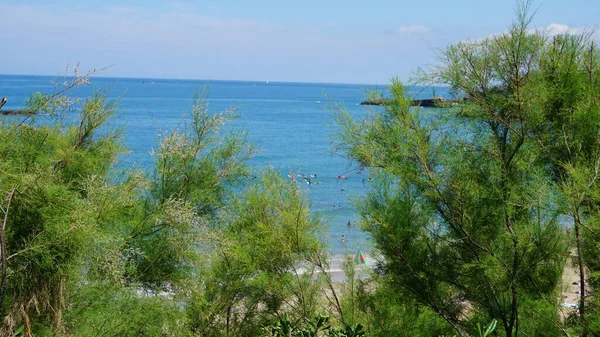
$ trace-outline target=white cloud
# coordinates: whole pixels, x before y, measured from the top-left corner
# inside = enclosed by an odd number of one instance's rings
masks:
[[[573,29],[570,29],[567,25],[563,24],[562,24],[553,23],[549,25],[540,29],[540,30],[545,32],[549,34],[550,36],[554,36],[567,33],[571,30],[572,33]]]
[[[551,37],[563,34],[591,34],[591,37],[593,40],[600,41],[600,31],[592,29],[588,27],[569,27],[568,25],[555,23],[552,23],[547,26],[540,28],[537,30],[545,33]]]
[[[397,33],[401,35],[408,35],[426,33],[431,31],[431,29],[427,27],[420,25],[410,25],[408,26],[401,26],[396,29]]]
[[[556,23],[552,23],[548,25],[543,27],[530,29],[528,33],[532,34],[537,32],[545,35],[549,37],[552,37],[563,34],[590,34],[590,38],[596,41],[600,41],[600,31],[589,27],[569,27],[568,25]],[[506,30],[502,32],[492,33],[486,37],[482,37],[465,40],[461,42],[467,43],[471,42],[476,43],[484,41],[486,39],[492,39],[509,33],[509,30]]]

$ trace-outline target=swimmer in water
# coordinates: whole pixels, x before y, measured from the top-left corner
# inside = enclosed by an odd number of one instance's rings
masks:
[[[346,240],[345,235],[342,235],[341,239],[341,243],[344,244],[345,244]]]

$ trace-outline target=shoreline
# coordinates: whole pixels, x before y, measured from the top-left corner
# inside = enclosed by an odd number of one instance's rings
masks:
[[[351,259],[354,266],[355,274],[358,279],[368,279],[370,271],[372,271],[377,263],[377,259],[370,254],[363,253],[365,264],[360,264],[356,262],[357,253],[353,254],[335,254],[328,257],[328,267],[325,271],[329,276],[333,283],[341,283],[346,281],[346,273],[343,267],[347,258]],[[308,269],[302,266],[297,269],[297,273],[301,275],[307,273]],[[320,270],[316,269],[312,272],[316,275],[323,273]]]

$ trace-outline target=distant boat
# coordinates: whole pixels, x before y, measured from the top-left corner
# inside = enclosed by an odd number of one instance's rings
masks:
[[[269,81],[267,79],[266,84],[269,84]]]

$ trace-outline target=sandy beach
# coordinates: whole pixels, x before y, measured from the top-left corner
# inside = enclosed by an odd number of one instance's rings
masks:
[[[580,288],[579,284],[580,278],[578,267],[575,262],[577,256],[575,251],[572,251],[569,259],[565,267],[562,278],[562,286],[563,292],[561,293],[560,304],[561,317],[564,319],[577,310],[581,296],[579,292]]]

